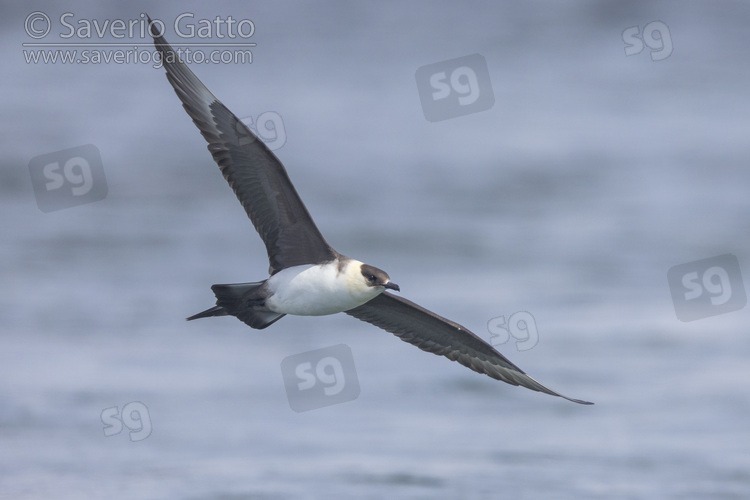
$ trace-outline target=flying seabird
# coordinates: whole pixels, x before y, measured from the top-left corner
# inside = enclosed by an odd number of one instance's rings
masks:
[[[467,329],[387,290],[400,291],[399,286],[382,270],[338,253],[325,241],[291,182],[283,165],[263,142],[213,95],[180,59],[149,18],[150,31],[167,73],[167,77],[189,115],[207,142],[209,150],[266,246],[270,265],[268,278],[260,282],[212,285],[217,300],[215,306],[186,319],[233,315],[254,329],[266,328],[286,315],[318,316],[342,312],[381,328],[422,349],[458,362],[474,371],[507,383],[556,396],[581,404],[593,403],[567,397],[544,386],[526,374],[486,342]]]

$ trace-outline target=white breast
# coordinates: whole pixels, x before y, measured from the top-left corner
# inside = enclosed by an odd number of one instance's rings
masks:
[[[351,309],[367,302],[382,292],[382,288],[368,287],[361,273],[361,262],[352,260],[340,271],[337,261],[322,265],[304,265],[284,269],[270,278],[267,283],[271,295],[266,300],[265,306],[275,312],[294,315],[312,316],[333,314]]]

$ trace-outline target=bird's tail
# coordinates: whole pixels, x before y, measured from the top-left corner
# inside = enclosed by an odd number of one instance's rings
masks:
[[[189,317],[186,319],[189,321],[201,318],[215,316],[223,316],[228,314],[224,308],[220,306],[215,306],[204,311]]]
[[[211,287],[217,299],[216,306],[187,318],[188,321],[200,318],[215,316],[233,315],[253,328],[258,329],[265,328],[285,315],[271,311],[265,307],[265,297],[257,290],[266,282],[262,282],[231,284],[216,284]]]

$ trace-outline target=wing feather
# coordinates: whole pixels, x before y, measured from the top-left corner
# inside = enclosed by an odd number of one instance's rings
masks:
[[[208,143],[208,148],[223,175],[236,195],[266,246],[270,265],[270,273],[274,274],[282,269],[298,265],[331,261],[338,255],[326,242],[293,186],[283,165],[273,153],[253,132],[222,104],[180,59],[172,47],[157,33],[154,25],[150,24],[154,43],[161,56],[170,83],[183,104],[184,108]]]
[[[390,293],[385,292],[368,302],[345,313],[379,327],[416,346],[425,351],[444,356],[451,360],[456,361],[474,371],[516,386],[522,386],[532,390],[560,397],[579,404],[592,404],[590,402],[569,398],[546,387],[529,376],[482,339],[461,325],[440,316],[408,300]]]

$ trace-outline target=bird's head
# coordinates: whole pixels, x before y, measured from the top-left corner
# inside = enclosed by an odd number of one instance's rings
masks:
[[[349,293],[355,298],[362,303],[366,302],[376,297],[387,289],[399,291],[399,286],[391,282],[387,273],[379,269],[355,260],[349,259],[346,268],[341,270],[345,272]]]
[[[360,272],[364,280],[366,286],[379,288],[382,290],[389,289],[397,291],[400,291],[400,287],[396,284],[391,282],[388,274],[382,270],[366,264],[361,264],[360,268]]]

